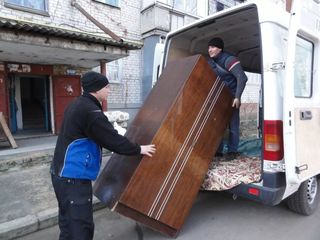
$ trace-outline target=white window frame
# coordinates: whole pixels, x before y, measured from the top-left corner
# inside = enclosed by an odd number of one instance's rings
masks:
[[[170,25],[171,23],[170,29],[171,31],[179,28],[183,26],[184,26],[184,16],[182,15],[172,13],[170,17],[171,17],[171,20]]]
[[[5,0],[4,2],[4,6],[10,8],[22,11],[33,13],[46,16],[49,16],[48,11],[48,1],[50,0],[42,0],[44,5],[44,9],[40,9],[34,8],[31,6],[27,6],[27,2],[32,3],[33,0],[15,0],[20,3],[14,3],[13,0]]]
[[[177,11],[189,14],[189,15],[205,17],[208,15],[208,1],[206,0],[195,0],[196,2],[196,13],[194,13],[186,11],[186,5],[187,1],[189,4],[190,0],[181,0],[183,1],[183,5],[182,9],[178,8],[176,8],[173,4],[178,0],[157,0],[155,1],[170,6]]]
[[[94,0],[92,1],[98,2],[111,6],[116,7],[120,7],[120,0]]]
[[[122,83],[122,78],[123,74],[122,69],[123,62],[122,59],[118,59],[108,63],[104,63],[106,64],[106,75],[109,81],[109,83],[113,83],[118,84]],[[96,72],[101,73],[101,70],[100,66],[96,66],[98,67],[94,67],[92,70]]]
[[[118,59],[108,63],[106,63],[106,74],[108,79],[110,83],[121,83],[122,81],[122,59]]]
[[[173,4],[177,2],[177,0],[173,1],[172,0],[172,4],[174,8],[181,11],[194,15],[198,15],[198,4],[199,0],[178,0],[181,1],[183,6],[181,7],[183,8],[178,8],[174,5]],[[189,11],[191,10],[193,9],[188,10],[186,9],[187,7],[187,3],[190,3],[191,1],[195,1],[195,3],[196,7],[195,12]]]

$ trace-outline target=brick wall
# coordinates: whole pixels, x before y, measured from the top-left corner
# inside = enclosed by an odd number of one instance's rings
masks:
[[[121,105],[134,104],[141,104],[141,74],[142,70],[141,61],[142,55],[141,51],[136,51],[131,51],[128,57],[121,59],[122,65],[122,77],[119,83],[111,83],[111,92],[108,98],[108,103],[111,106],[116,105],[121,107]]]
[[[120,6],[119,8],[111,6],[90,0],[78,0],[77,3],[85,9],[90,14],[99,21],[116,33],[122,37],[131,39],[132,40],[140,40],[140,1],[120,1]],[[4,6],[4,0],[0,0],[0,13],[2,17],[6,17],[25,20],[45,24],[76,30],[76,29],[92,33],[102,33],[102,31],[92,23],[74,7],[71,6],[70,1],[56,0],[48,0],[49,4],[48,12],[50,16],[45,16],[13,9]]]
[[[140,13],[141,1],[119,1],[121,6],[115,7],[90,0],[77,0],[77,3],[96,19],[118,35],[126,40],[137,41],[141,41]],[[54,26],[75,31],[79,30],[89,33],[106,35],[74,7],[70,5],[70,0],[66,1],[62,0],[48,0],[49,5],[48,10],[49,16],[45,16],[29,12],[21,11],[4,6],[4,0],[0,0],[0,16],[10,18]],[[141,61],[141,50],[130,51],[130,56],[122,59],[122,78],[120,83],[112,84],[112,93],[107,101],[111,104],[122,104],[141,103],[141,74],[142,70]]]

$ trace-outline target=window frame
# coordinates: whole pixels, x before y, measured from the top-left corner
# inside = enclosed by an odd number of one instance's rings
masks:
[[[122,0],[116,0],[117,2],[117,4],[114,4],[107,1],[115,1],[113,0],[92,0],[92,1],[100,3],[106,5],[113,7],[120,8],[120,1]]]
[[[28,7],[21,5],[16,4],[8,2],[7,1],[9,0],[4,0],[4,6],[9,8],[21,11],[32,13],[45,16],[49,16],[49,7],[48,1],[50,0],[43,0],[45,5],[45,9],[44,10],[36,9]]]
[[[171,3],[174,9],[193,15],[198,15],[198,1],[200,0],[192,0],[195,1],[196,9],[195,8],[195,13],[190,11],[187,11],[187,2],[185,2],[189,0],[180,0],[183,1],[182,6],[183,4],[183,9],[178,8],[173,4],[177,3],[175,1],[171,1]]]
[[[106,74],[110,83],[118,84],[122,83],[123,75],[122,67],[123,63],[122,59],[118,59],[107,63],[106,64],[107,73]],[[111,72],[116,72],[118,76],[118,79],[114,79],[111,75]],[[109,70],[112,69],[112,71]]]
[[[180,14],[172,13],[170,17],[171,18],[170,21],[170,31],[177,29],[180,27],[184,26],[184,16]],[[179,24],[180,21],[182,21],[182,24]]]
[[[106,71],[106,75],[108,79],[109,83],[114,84],[121,84],[123,81],[123,68],[122,70],[123,63],[122,59],[118,59],[107,63],[103,63],[105,64]],[[92,72],[93,71],[100,73],[101,73],[101,67],[99,66],[92,68]],[[116,72],[118,76],[118,79],[115,79],[110,75],[114,72]],[[112,71],[109,70],[112,69]]]

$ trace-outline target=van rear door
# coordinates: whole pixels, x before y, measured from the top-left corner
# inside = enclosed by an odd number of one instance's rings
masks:
[[[319,69],[319,61],[315,58],[320,56],[315,54],[316,42],[319,46],[320,27],[316,25],[320,23],[319,15],[320,11],[319,4],[313,0],[295,0],[292,7],[288,39],[288,51],[286,63],[286,75],[284,85],[283,110],[284,132],[284,151],[286,170],[286,177],[287,183],[292,184],[299,183],[315,175],[320,173],[320,163],[318,159],[320,155],[320,143],[318,140],[320,132],[320,121],[319,74],[315,74],[315,69]]]

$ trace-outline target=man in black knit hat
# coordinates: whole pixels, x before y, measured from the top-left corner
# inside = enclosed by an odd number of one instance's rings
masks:
[[[101,151],[102,147],[119,154],[130,155],[142,154],[151,157],[155,152],[155,145],[139,145],[128,140],[126,137],[119,135],[102,111],[101,102],[106,99],[110,91],[108,79],[101,74],[94,72],[88,72],[82,76],[81,81],[83,90],[83,94],[71,103],[66,109],[64,113],[64,117],[58,138],[51,167],[51,172],[52,182],[58,203],[59,209],[59,221],[60,235],[59,239],[74,240],[88,240],[93,239],[94,231],[92,197],[92,181],[96,179],[100,168],[102,156]]]
[[[231,91],[234,97],[232,105],[233,109],[234,108],[230,123],[229,124],[229,135],[227,147],[227,158],[230,159],[234,158],[239,154],[238,150],[239,140],[239,133],[240,121],[239,110],[241,103],[241,96],[245,87],[247,81],[247,77],[244,72],[242,68],[239,60],[234,56],[224,51],[224,43],[222,39],[217,37],[211,39],[208,43],[208,53],[210,57],[209,63],[213,70],[221,79]],[[222,141],[217,151],[216,156],[223,156],[224,143]]]

